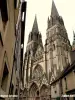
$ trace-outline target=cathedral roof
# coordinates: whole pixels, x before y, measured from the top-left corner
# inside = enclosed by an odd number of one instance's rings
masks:
[[[51,14],[52,17],[59,16],[57,9],[53,0],[52,1],[52,3]]]
[[[32,31],[33,33],[38,32],[39,32],[37,20],[36,14],[35,16],[34,23],[33,24]]]

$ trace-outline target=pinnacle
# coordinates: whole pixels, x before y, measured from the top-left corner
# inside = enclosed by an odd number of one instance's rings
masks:
[[[38,32],[39,31],[38,27],[37,18],[35,14],[35,17],[32,30],[33,34],[34,32]]]
[[[59,16],[57,9],[53,0],[52,0],[52,4],[51,15],[52,17]]]

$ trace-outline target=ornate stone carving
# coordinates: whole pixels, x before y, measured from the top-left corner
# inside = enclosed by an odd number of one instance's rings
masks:
[[[37,79],[41,78],[43,74],[43,70],[41,66],[39,65],[38,65],[34,68],[33,73],[33,79],[37,80]]]

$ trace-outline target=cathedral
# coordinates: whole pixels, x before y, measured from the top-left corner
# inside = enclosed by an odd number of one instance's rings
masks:
[[[24,63],[24,81],[25,95],[29,97],[27,98],[30,100],[38,100],[40,97],[40,100],[50,100],[51,94],[51,92],[53,96],[53,93],[55,97],[55,95],[59,96],[60,94],[60,85],[58,84],[54,87],[56,87],[58,91],[56,93],[56,91],[54,92],[53,88],[51,88],[50,84],[55,80],[56,80],[61,73],[65,68],[67,65],[71,64],[71,56],[70,51],[71,53],[71,47],[70,42],[68,38],[68,36],[64,23],[63,19],[59,14],[55,5],[54,1],[52,1],[51,15],[50,16],[48,19],[47,24],[46,36],[45,45],[43,46],[42,40],[42,36],[39,30],[37,21],[37,17],[35,16],[34,22],[33,25],[32,30],[29,34],[28,41],[25,54]]]

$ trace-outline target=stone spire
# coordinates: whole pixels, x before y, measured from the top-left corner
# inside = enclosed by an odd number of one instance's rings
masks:
[[[39,31],[37,22],[37,18],[35,14],[35,19],[33,24],[32,33],[36,33],[37,32],[38,34]]]
[[[37,18],[36,15],[34,21],[33,25],[32,30],[29,34],[28,40],[27,51],[33,49],[35,55],[35,51],[37,50],[38,45],[43,45],[42,42],[42,37],[40,32],[39,31],[37,22]],[[33,41],[33,42],[32,43],[32,41]],[[31,43],[30,44],[30,42],[31,42]],[[33,44],[33,45],[32,46],[32,44]],[[30,45],[31,45],[31,46],[30,47]]]
[[[48,29],[55,25],[55,24],[59,24],[64,25],[64,22],[61,16],[59,16],[59,14],[55,5],[54,1],[52,0],[52,5],[51,12],[50,21],[48,17],[48,25],[47,29]]]
[[[51,13],[51,17],[59,16],[57,9],[53,0],[52,1],[52,6]]]

